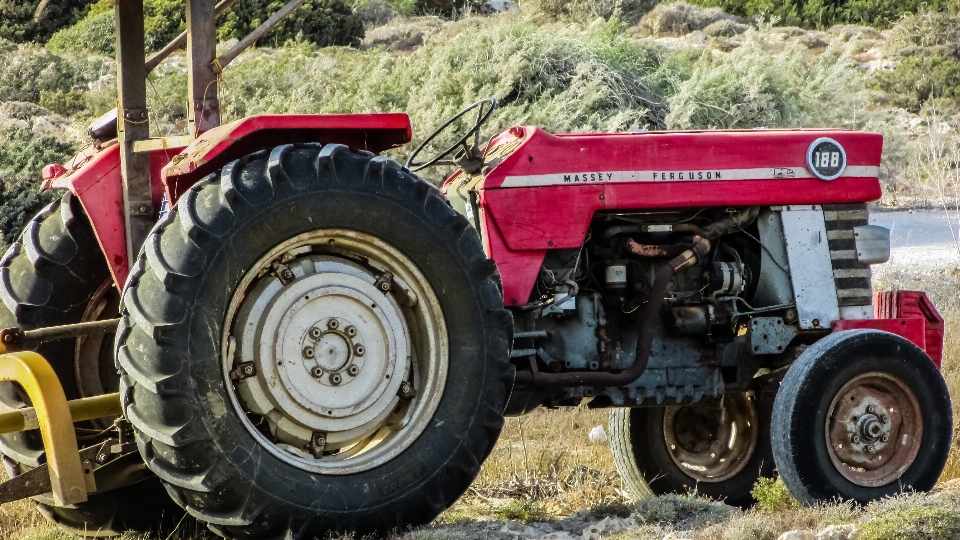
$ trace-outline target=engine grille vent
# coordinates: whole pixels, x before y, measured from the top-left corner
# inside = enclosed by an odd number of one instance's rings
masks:
[[[861,203],[850,204],[823,204],[823,211],[832,266],[839,306],[869,306],[872,302],[871,270],[869,264],[858,261],[853,228],[868,225],[868,205]]]

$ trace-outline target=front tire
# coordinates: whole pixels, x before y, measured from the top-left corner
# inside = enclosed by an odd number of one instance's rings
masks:
[[[745,508],[754,504],[750,491],[758,478],[773,475],[773,463],[769,443],[769,406],[763,398],[758,399],[741,393],[726,394],[721,406],[699,405],[685,405],[611,410],[609,424],[611,450],[620,476],[635,497],[643,497],[673,493],[685,494],[695,492]]]
[[[429,522],[464,493],[496,441],[514,371],[508,360],[513,322],[503,308],[497,267],[483,255],[476,234],[438,191],[389,160],[336,145],[287,145],[233,162],[191,188],[149,236],[124,293],[117,355],[122,374],[124,410],[136,429],[141,452],[181,505],[219,534],[232,538],[306,538],[342,531],[382,534]]]
[[[923,351],[903,338],[890,333],[871,330],[854,330],[834,333],[805,350],[790,368],[782,383],[775,400],[772,438],[775,461],[786,486],[797,499],[807,505],[838,498],[862,504],[910,491],[927,491],[933,487],[941,474],[950,451],[952,428],[952,412],[949,393],[942,375]]]

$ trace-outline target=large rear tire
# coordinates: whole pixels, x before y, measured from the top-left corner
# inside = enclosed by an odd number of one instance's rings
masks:
[[[47,206],[29,223],[19,240],[12,245],[0,262],[0,328],[22,326],[27,329],[117,317],[119,294],[114,287],[97,241],[77,199],[68,191],[62,199]],[[54,505],[51,496],[36,497],[39,512],[62,527],[82,536],[111,536],[127,531],[149,531],[183,514],[173,503],[158,480],[152,478],[109,492],[91,495],[87,502],[64,507]],[[113,362],[111,334],[37,344],[34,349],[51,363],[69,399],[118,391],[119,382]],[[37,467],[45,461],[43,446],[38,430],[0,436],[0,448],[8,474],[15,475]],[[0,383],[0,410],[25,407],[25,396],[11,383]],[[110,424],[86,423],[79,433],[81,447],[92,445],[101,439],[92,434]]]
[[[281,146],[234,162],[192,187],[150,234],[124,293],[117,357],[122,373],[124,407],[147,462],[186,509],[220,535],[232,538],[283,539],[326,537],[329,532],[383,533],[429,522],[464,493],[500,434],[504,409],[514,373],[509,358],[512,329],[495,265],[484,256],[477,235],[436,189],[388,160],[340,145]]]
[[[695,492],[745,508],[754,504],[750,491],[758,478],[772,476],[774,466],[769,443],[770,405],[766,399],[736,393],[725,395],[721,406],[687,405],[653,408],[612,409],[609,422],[610,441],[615,463],[622,479],[634,496],[641,497],[671,493],[686,493]]]
[[[772,438],[774,457],[780,474],[791,493],[801,502],[808,505],[835,499],[851,500],[861,504],[911,491],[926,491],[935,486],[951,450],[952,411],[948,389],[942,375],[924,351],[905,339],[890,333],[873,330],[853,330],[831,334],[805,350],[789,369],[777,394],[773,411]]]

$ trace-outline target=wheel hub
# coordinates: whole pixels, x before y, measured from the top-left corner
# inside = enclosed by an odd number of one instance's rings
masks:
[[[373,237],[337,230],[309,233],[280,245],[253,267],[234,295],[225,343],[225,374],[230,380],[236,405],[242,410],[247,427],[266,447],[283,459],[310,471],[344,474],[372,466],[407,446],[425,427],[439,400],[446,373],[446,335],[435,296],[414,264]]]
[[[922,433],[922,418],[916,398],[903,383],[885,373],[867,373],[856,377],[843,386],[831,404],[826,431],[831,460],[841,474],[849,480],[861,486],[874,487],[886,484],[900,476],[913,461],[918,452]]]

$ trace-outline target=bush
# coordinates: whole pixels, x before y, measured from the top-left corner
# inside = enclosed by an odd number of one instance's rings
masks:
[[[888,95],[892,104],[917,114],[931,99],[937,99],[940,109],[955,109],[960,103],[960,60],[953,57],[947,57],[939,56],[910,56],[900,61],[892,71],[876,73],[874,86]]]
[[[672,34],[679,35],[684,35],[697,30],[703,30],[718,23],[742,24],[747,21],[714,8],[706,8],[681,1],[658,5],[641,19],[638,26],[640,33],[646,35]]]
[[[866,100],[860,91],[861,84],[855,62],[834,50],[811,58],[802,46],[797,45],[772,55],[760,32],[749,30],[744,35],[744,44],[734,53],[718,56],[705,54],[699,57],[687,78],[678,80],[669,100],[670,112],[666,119],[667,126],[672,129],[832,126],[837,127],[852,126],[853,112],[863,107]]]
[[[38,21],[33,19],[41,0],[16,0],[0,2],[0,39],[4,39],[18,43],[30,41],[40,43],[45,42],[56,31],[74,24],[86,13],[87,7],[94,0],[51,1],[47,3]]]
[[[297,10],[260,40],[258,44],[278,46],[288,41],[307,41],[322,47],[338,45],[358,46],[364,35],[363,19],[341,0],[307,0]],[[231,39],[242,39],[286,3],[282,0],[273,0],[265,3],[260,0],[237,0],[230,9],[219,18],[218,38],[222,40]]]
[[[54,162],[62,162],[75,151],[75,145],[71,142],[65,142],[52,137],[37,137],[30,129],[17,128],[0,130],[4,143],[3,152],[0,152],[0,247],[4,247],[16,239],[29,221],[42,207],[63,195],[58,191],[38,191],[41,181],[41,170],[44,165]]]
[[[726,12],[745,17],[763,16],[769,18],[776,18],[780,24],[822,29],[837,24],[855,24],[885,28],[895,22],[904,14],[917,12],[922,5],[926,4],[936,9],[948,4],[950,0],[854,0],[689,0],[693,3],[709,7],[717,7]]]
[[[642,499],[636,503],[636,509],[633,517],[639,524],[650,525],[671,525],[678,529],[691,529],[703,526],[709,523],[716,523],[724,521],[731,516],[733,509],[728,505],[691,496],[685,496],[670,494],[651,498]]]
[[[85,18],[75,25],[58,31],[50,39],[47,44],[47,48],[56,52],[75,51],[89,52],[113,56],[116,45],[115,17],[112,11],[95,14]]]
[[[86,83],[98,77],[101,63],[96,61],[77,58],[67,59],[45,49],[32,45],[16,45],[0,40],[0,102],[13,101],[40,102],[42,92],[68,94],[74,90],[85,89]]]
[[[774,513],[786,510],[795,509],[800,507],[799,502],[794,498],[780,478],[759,478],[751,491],[751,495],[757,503],[757,506],[762,510],[769,513]]]
[[[570,20],[582,23],[591,21],[598,18],[609,19],[615,16],[619,19],[629,24],[634,24],[658,4],[661,0],[527,0],[521,2],[522,9],[540,14],[554,20]]]
[[[953,9],[942,11],[932,10],[925,6],[917,14],[909,14],[905,16],[891,28],[889,39],[891,43],[903,46],[911,45],[924,47],[941,46],[957,46],[960,42],[960,14],[956,10],[960,7],[958,3]]]
[[[513,499],[496,510],[496,518],[502,520],[513,520],[526,523],[544,521],[549,518],[549,514],[542,503]]]
[[[960,538],[960,510],[951,505],[937,505],[921,503],[914,507],[879,515],[863,524],[860,529],[860,540],[952,540]]]

